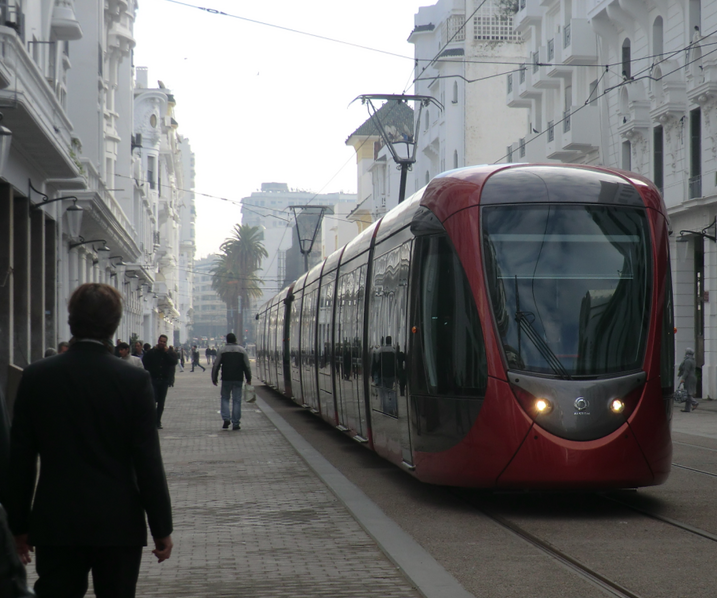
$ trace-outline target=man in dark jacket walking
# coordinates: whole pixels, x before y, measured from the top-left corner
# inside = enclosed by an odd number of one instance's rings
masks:
[[[144,356],[142,361],[145,369],[150,373],[156,404],[156,428],[162,429],[161,419],[163,414],[166,398],[169,386],[174,378],[174,371],[178,361],[177,355],[168,345],[168,337],[165,335],[160,335],[156,346],[148,351]]]
[[[156,426],[155,408],[150,377],[145,371],[114,357],[109,339],[118,326],[122,313],[122,298],[118,291],[109,285],[90,283],[79,286],[68,303],[70,329],[73,335],[69,352],[33,363],[24,370],[15,401],[11,437],[7,511],[18,554],[25,565],[31,561],[30,553],[35,550],[38,579],[34,587],[38,598],[64,598],[85,596],[88,586],[88,575],[91,570],[96,597],[134,598],[143,548],[147,542],[146,514],[159,563],[172,555],[172,512]]]
[[[237,344],[237,338],[232,332],[226,335],[227,344],[218,350],[217,357],[211,372],[213,385],[217,386],[220,368],[222,372],[221,399],[221,405],[220,410],[223,421],[223,429],[227,429],[231,422],[233,430],[240,430],[242,387],[243,379],[246,378],[247,384],[251,384],[252,374],[248,355],[245,349]],[[229,401],[231,395],[232,407],[230,414]]]

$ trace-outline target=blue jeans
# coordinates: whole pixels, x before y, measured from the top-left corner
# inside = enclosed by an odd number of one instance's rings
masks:
[[[239,424],[241,417],[242,381],[231,381],[221,380],[221,416],[223,420],[230,420],[235,425]],[[230,395],[232,402],[231,416],[230,413]]]

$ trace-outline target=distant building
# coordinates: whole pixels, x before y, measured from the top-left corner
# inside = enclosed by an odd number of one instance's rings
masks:
[[[215,253],[194,262],[193,307],[193,331],[192,338],[199,339],[215,339],[213,345],[219,345],[220,341],[227,333],[227,309],[226,305],[212,288],[212,278],[211,271],[218,257]]]
[[[333,250],[338,242],[341,247],[359,233],[355,225],[346,226],[341,215],[345,213],[347,207],[353,209],[356,205],[356,195],[343,193],[318,194],[305,191],[291,190],[286,183],[262,183],[261,189],[242,199],[242,224],[261,227],[264,234],[263,242],[269,256],[263,261],[258,277],[264,281],[262,298],[247,307],[243,322],[251,324],[257,308],[304,272],[304,262],[299,247],[294,216],[291,206],[329,206],[331,213],[325,215],[313,249],[310,255],[310,267],[328,255],[327,249]]]

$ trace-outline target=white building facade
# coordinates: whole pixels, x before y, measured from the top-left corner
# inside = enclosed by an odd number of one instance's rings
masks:
[[[408,39],[415,47],[416,68],[413,94],[433,97],[443,106],[442,110],[433,105],[425,107],[415,125],[418,147],[413,172],[413,184],[408,186],[408,195],[423,187],[439,173],[459,167],[500,161],[513,140],[523,137],[540,123],[529,123],[526,103],[518,110],[511,110],[505,103],[505,79],[502,73],[512,71],[523,60],[524,47],[520,33],[513,30],[513,14],[498,0],[441,0],[434,5],[420,8],[415,17],[415,26]]]
[[[701,372],[701,396],[717,397],[717,306],[717,262],[715,217],[717,213],[717,57],[711,49],[717,32],[717,2],[647,2],[639,0],[558,0],[551,2],[521,0],[514,22],[526,41],[525,71],[508,76],[507,105],[530,106],[531,121],[547,125],[512,143],[510,161],[546,162],[551,160],[602,165],[638,172],[653,180],[662,191],[673,229],[672,260],[677,356],[694,347]]]
[[[88,281],[114,285],[123,294],[126,309],[116,336],[128,341],[134,336],[153,344],[159,332],[173,332],[173,323],[166,321],[165,297],[156,284],[166,278],[159,255],[162,250],[179,252],[179,244],[168,232],[166,245],[155,242],[164,214],[147,191],[136,143],[134,81],[131,53],[135,43],[132,33],[136,9],[135,1],[58,0],[40,3],[12,1],[0,4],[0,109],[8,158],[0,160],[0,388],[5,389],[11,373],[42,357],[46,348],[70,338],[66,308],[67,300],[77,286]],[[181,177],[171,174],[165,180],[167,186],[179,186]],[[174,198],[177,192],[167,188],[165,196]]]

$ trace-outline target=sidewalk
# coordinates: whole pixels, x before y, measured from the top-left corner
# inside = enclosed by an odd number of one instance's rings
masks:
[[[299,597],[319,596],[344,597],[370,596],[415,598],[421,596],[386,557],[345,508],[310,469],[282,435],[256,405],[243,403],[241,431],[221,430],[222,421],[218,413],[220,391],[211,384],[209,371],[176,373],[176,386],[169,391],[160,436],[174,512],[174,550],[171,559],[159,565],[147,548],[144,557],[136,596],[187,597],[197,598],[206,596]]]
[[[705,437],[713,439],[717,439],[717,400],[702,399],[698,399],[699,403],[698,408],[686,414],[680,410],[684,408],[684,404],[674,403],[673,409],[672,428],[673,433],[681,433]]]

